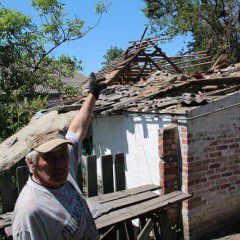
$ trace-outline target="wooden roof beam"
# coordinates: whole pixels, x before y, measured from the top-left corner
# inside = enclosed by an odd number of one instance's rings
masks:
[[[147,63],[149,62],[145,63],[140,72],[136,77],[136,81],[139,80],[143,72],[149,63]]]
[[[188,63],[198,62],[204,60],[209,60],[212,58],[210,56],[206,57],[197,59],[191,60],[180,62],[175,62],[175,64],[180,65]],[[169,64],[165,64],[167,65],[162,65],[162,67],[169,66],[171,65]]]
[[[155,48],[160,55],[162,55],[162,56],[166,61],[170,63],[172,67],[177,71],[175,72],[182,73],[182,70],[179,68],[178,67],[174,62],[173,64],[173,61],[164,54],[161,49],[155,46]]]
[[[149,62],[153,62],[152,63],[159,71],[161,71],[161,68],[150,58],[143,52],[143,53],[146,57],[147,60],[148,58]]]

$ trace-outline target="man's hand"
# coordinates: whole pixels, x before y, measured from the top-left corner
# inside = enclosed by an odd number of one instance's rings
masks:
[[[69,127],[69,131],[79,136],[81,141],[84,139],[87,133],[89,125],[91,120],[91,116],[94,108],[95,103],[99,96],[100,91],[106,88],[106,84],[104,82],[100,82],[104,79],[97,80],[95,74],[91,72],[89,83],[89,93],[87,97],[84,102],[78,113],[75,117],[71,123]]]
[[[91,93],[95,96],[96,100],[98,100],[100,92],[104,89],[106,88],[106,84],[103,82],[100,81],[103,79],[97,79],[95,74],[93,72],[90,74],[89,81],[89,93]]]

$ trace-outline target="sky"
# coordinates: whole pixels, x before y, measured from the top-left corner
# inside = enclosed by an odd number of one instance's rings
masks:
[[[92,72],[98,72],[102,67],[101,63],[104,61],[103,56],[111,46],[116,46],[125,49],[129,46],[129,41],[140,39],[148,21],[141,10],[146,6],[143,0],[112,0],[107,2],[109,6],[106,14],[104,14],[98,26],[82,38],[76,41],[67,42],[55,51],[55,55],[58,56],[62,54],[65,54],[69,56],[73,56],[82,61],[83,74],[87,76]],[[98,18],[95,13],[95,6],[98,1],[96,0],[62,0],[65,5],[65,12],[71,16],[75,15],[86,20],[86,26],[92,26],[97,22]],[[38,18],[36,13],[30,4],[30,0],[1,0],[4,6],[9,8],[16,9],[33,18],[36,23],[40,23],[40,19]],[[174,39],[169,43],[165,45],[159,45],[168,56],[176,55],[185,45],[184,42],[189,38],[180,36]],[[146,37],[150,37],[147,34]]]

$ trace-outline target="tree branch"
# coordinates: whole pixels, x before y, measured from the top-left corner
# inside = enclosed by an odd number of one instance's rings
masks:
[[[101,20],[103,14],[101,12],[98,20],[95,25],[94,25],[91,27],[83,34],[82,35],[75,38],[68,38],[67,36],[69,33],[63,38],[63,40],[58,43],[45,53],[44,53],[40,59],[36,64],[34,67],[34,68],[30,75],[33,76],[36,71],[38,70],[40,65],[45,58],[47,56],[51,53],[57,48],[63,44],[64,42],[69,41],[74,41],[79,39],[83,37],[87,34],[98,25]]]

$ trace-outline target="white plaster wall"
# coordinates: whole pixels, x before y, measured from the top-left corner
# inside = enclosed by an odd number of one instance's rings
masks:
[[[158,116],[148,115],[134,116],[119,115],[115,116],[97,117],[93,119],[92,126],[93,144],[94,154],[96,154],[98,158],[98,171],[100,174],[101,168],[99,156],[124,152],[126,163],[125,168],[127,188],[131,188],[145,184],[159,184],[159,166],[158,145],[158,129],[171,123],[170,118],[166,119],[159,118]]]

